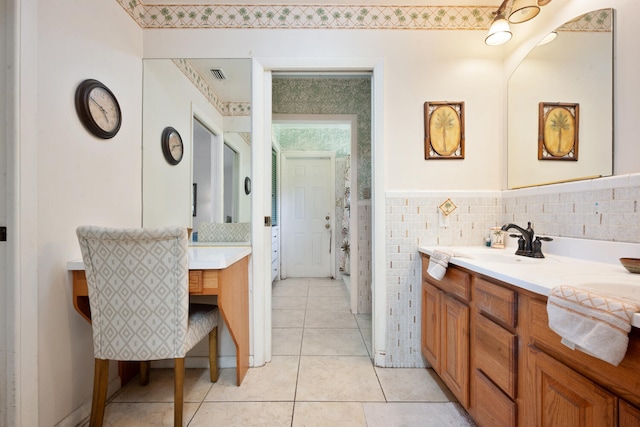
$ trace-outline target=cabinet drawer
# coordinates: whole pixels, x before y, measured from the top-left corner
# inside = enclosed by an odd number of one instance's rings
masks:
[[[517,336],[508,331],[480,314],[476,314],[475,319],[475,332],[474,337],[475,359],[475,367],[481,371],[488,377],[511,398],[515,400],[517,388]]]
[[[193,294],[202,293],[203,285],[203,271],[189,271],[189,292]]]
[[[471,295],[471,275],[459,268],[450,265],[443,279],[438,281],[430,276],[427,271],[428,271],[429,258],[423,255],[422,260],[422,277],[428,282],[447,293],[454,295],[458,297],[465,302],[469,303]]]
[[[474,299],[478,310],[508,327],[515,328],[517,323],[516,315],[517,309],[517,293],[513,290],[504,287],[480,278],[475,278],[474,287]]]
[[[218,295],[219,285],[219,270],[189,270],[189,290],[191,294]]]
[[[472,403],[473,410],[475,414],[474,419],[481,427],[514,427],[516,424],[516,404],[505,395],[484,375],[479,371],[475,369],[475,391],[472,395],[474,400]]]

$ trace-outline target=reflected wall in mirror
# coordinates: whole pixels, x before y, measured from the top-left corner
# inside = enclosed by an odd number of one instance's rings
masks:
[[[144,59],[143,71],[143,227],[174,225],[193,228],[196,239],[199,224],[206,222],[250,222],[250,196],[245,194],[241,185],[243,178],[251,175],[251,59]],[[184,145],[184,160],[174,167],[164,160],[160,147],[160,135],[165,126],[172,126],[182,134]],[[197,192],[192,190],[197,183]]]
[[[508,83],[508,185],[510,189],[613,175],[613,9],[601,9],[573,19],[556,30],[558,35],[552,42],[535,47],[515,70]],[[580,127],[579,131],[580,149],[579,161],[570,162],[547,162],[538,160],[538,106],[540,102],[578,103],[580,107]]]

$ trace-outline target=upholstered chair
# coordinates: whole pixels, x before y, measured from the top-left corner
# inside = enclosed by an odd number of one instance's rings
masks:
[[[124,229],[81,226],[77,230],[87,281],[92,324],[95,364],[93,397],[91,411],[90,426],[101,426],[103,421],[107,394],[109,360],[126,361],[141,361],[141,375],[148,375],[149,360],[174,359],[174,426],[182,426],[184,369],[184,359],[187,352],[205,337],[209,336],[210,379],[214,383],[217,379],[217,336],[218,312],[216,305],[189,304],[187,233],[186,228],[172,227],[149,229]]]

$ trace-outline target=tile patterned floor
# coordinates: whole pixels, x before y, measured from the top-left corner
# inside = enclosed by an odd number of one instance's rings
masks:
[[[289,279],[275,282],[273,290],[273,361],[262,367],[250,369],[240,387],[235,386],[235,369],[222,369],[217,384],[210,383],[206,369],[186,369],[184,423],[190,427],[211,426],[219,427],[234,426],[244,427],[261,426],[275,427],[352,426],[384,427],[397,426],[470,426],[474,425],[431,369],[399,369],[374,367],[371,361],[371,315],[352,315],[349,310],[347,290],[343,283],[327,279]],[[173,422],[173,377],[171,369],[153,369],[149,386],[140,387],[135,380],[120,391],[106,406],[105,426],[171,426]]]

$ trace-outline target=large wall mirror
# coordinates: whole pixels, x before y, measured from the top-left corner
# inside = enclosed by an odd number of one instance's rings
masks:
[[[192,228],[196,234],[202,223],[249,223],[251,212],[250,195],[245,190],[244,181],[251,178],[251,59],[144,59],[143,73],[143,227],[175,225]],[[183,144],[183,158],[178,164],[172,164],[165,159],[161,146],[162,133],[166,127],[172,127],[180,134]]]
[[[557,36],[553,41],[534,47],[511,76],[508,85],[508,185],[510,189],[613,175],[613,9],[601,9],[572,19],[556,30]],[[557,104],[578,104],[577,160],[550,156],[539,161],[540,102],[549,105]],[[560,135],[567,126],[551,121],[551,115],[546,127]],[[544,126],[544,115],[549,112],[548,108],[542,113]]]

